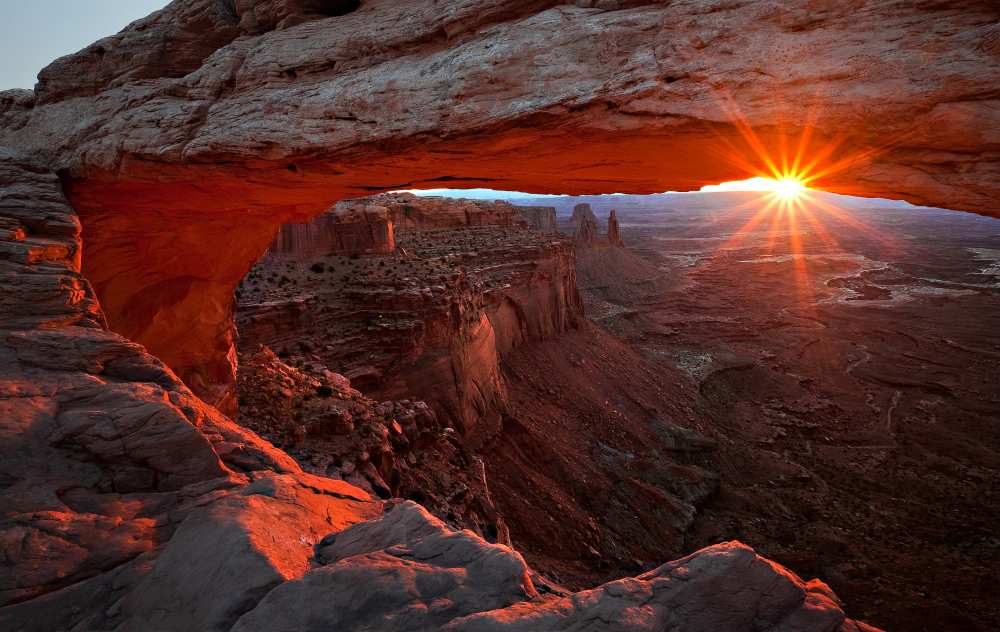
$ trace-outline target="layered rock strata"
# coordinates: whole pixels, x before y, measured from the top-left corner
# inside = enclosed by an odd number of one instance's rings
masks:
[[[348,525],[378,515],[382,508],[358,488],[305,474],[291,458],[197,399],[166,366],[141,347],[108,330],[90,285],[79,275],[79,222],[63,196],[58,177],[28,159],[0,149],[0,264],[4,312],[0,313],[0,467],[0,540],[6,565],[0,575],[0,627],[9,630],[179,628],[228,629],[243,604],[261,594],[261,589],[301,574],[307,569],[311,543]],[[274,547],[271,538],[302,542],[294,547]],[[233,579],[224,585],[210,581],[219,572]]]
[[[405,400],[376,402],[353,388],[347,378],[326,368],[315,356],[297,360],[299,367],[286,364],[265,346],[255,352],[241,354],[238,387],[240,414],[236,421],[286,450],[308,472],[346,481],[382,498],[418,498],[427,509],[454,527],[470,529],[489,541],[510,545],[509,532],[491,497],[482,460],[472,456],[457,433],[442,426],[431,408],[422,401]]]
[[[417,196],[411,193],[387,193],[357,200],[348,200],[337,203],[337,208],[348,208],[359,205],[373,204],[385,207],[391,220],[397,229],[429,230],[434,229],[449,229],[472,226],[526,227],[528,223],[519,208],[505,201],[490,201],[430,196]]]
[[[316,257],[295,261],[265,259],[240,286],[238,322],[243,345],[265,344],[286,354],[315,354],[327,365],[341,371],[369,396],[385,399],[417,398],[428,401],[445,423],[458,428],[473,446],[496,434],[505,392],[498,365],[503,354],[528,340],[545,340],[572,327],[583,314],[576,287],[572,245],[567,240],[520,227],[480,226],[441,230],[402,230],[397,234],[399,253],[384,258]],[[301,340],[324,341],[323,346],[303,348]],[[461,200],[454,203],[459,210],[466,204]]]
[[[329,254],[343,255],[376,254],[386,254],[395,251],[394,224],[387,208],[376,203],[364,204],[338,204],[334,208],[306,223],[294,223],[283,226],[273,244],[268,250],[268,255],[279,256],[304,257]]]
[[[582,248],[589,248],[597,245],[598,239],[598,227],[597,220],[589,204],[583,203],[575,206],[570,222],[574,227],[574,233],[573,238],[576,245]]]
[[[534,229],[542,232],[549,233],[558,232],[558,227],[556,216],[556,211],[555,207],[545,206],[534,206],[516,205],[518,211],[527,221],[529,226]]]

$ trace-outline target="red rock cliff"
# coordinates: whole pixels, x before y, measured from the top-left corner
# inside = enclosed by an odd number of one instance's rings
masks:
[[[547,340],[575,325],[583,311],[576,286],[574,250],[568,240],[519,227],[471,226],[453,229],[403,230],[398,233],[400,252],[390,258],[306,257],[300,260],[264,259],[241,285],[238,318],[241,341],[249,350],[259,343],[302,356],[313,352],[329,366],[348,375],[354,384],[375,398],[392,399],[415,397],[431,404],[443,420],[461,429],[472,446],[496,433],[506,395],[498,364],[505,353],[529,341]],[[469,204],[457,199],[451,212],[441,199],[433,202],[446,215],[459,216]],[[303,350],[301,340],[313,341]]]
[[[385,254],[395,251],[394,225],[387,208],[377,204],[353,204],[343,202],[307,223],[296,223],[284,225],[267,253],[276,256],[298,256],[302,257],[331,254],[342,255],[365,254]]]

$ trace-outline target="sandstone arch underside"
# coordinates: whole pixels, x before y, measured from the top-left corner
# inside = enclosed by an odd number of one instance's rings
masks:
[[[795,4],[751,1],[521,1],[411,2],[290,0],[279,2],[176,0],[164,10],[44,69],[35,92],[0,92],[0,143],[36,157],[58,173],[83,225],[83,267],[114,330],[147,346],[209,402],[226,404],[233,373],[232,290],[284,223],[316,215],[338,199],[398,188],[475,186],[557,193],[658,192],[747,177],[767,168],[762,155],[778,157],[804,146],[805,164],[818,157],[816,188],[1000,215],[1000,10],[992,2],[934,3],[817,0]]]

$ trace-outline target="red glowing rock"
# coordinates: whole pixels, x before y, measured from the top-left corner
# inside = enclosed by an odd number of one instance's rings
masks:
[[[208,401],[232,407],[231,290],[275,237],[281,223],[313,217],[339,199],[402,187],[478,186],[555,193],[680,191],[767,171],[766,162],[808,135],[801,164],[813,164],[813,186],[846,193],[888,197],[995,214],[1000,191],[994,147],[1000,114],[994,94],[998,52],[995,7],[910,6],[888,10],[878,2],[810,8],[749,3],[696,12],[689,4],[515,2],[479,0],[446,11],[424,4],[293,1],[219,3],[207,0],[182,0],[42,70],[36,96],[19,90],[0,94],[0,142],[43,157],[71,181],[70,197],[85,227],[88,253],[83,262],[113,329],[145,344]]]

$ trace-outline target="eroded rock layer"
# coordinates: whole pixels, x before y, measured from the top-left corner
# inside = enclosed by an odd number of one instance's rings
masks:
[[[555,208],[548,206],[533,206],[517,205],[518,212],[528,221],[529,226],[539,231],[549,233],[558,231]]]
[[[346,375],[369,396],[385,399],[417,398],[428,401],[444,422],[461,430],[470,444],[479,444],[497,433],[505,389],[498,365],[503,354],[529,340],[545,340],[574,326],[583,314],[576,287],[572,245],[564,238],[524,228],[514,206],[498,205],[505,214],[476,219],[476,225],[448,229],[398,231],[399,252],[389,257],[352,258],[334,255],[306,257],[300,260],[265,258],[240,286],[238,319],[242,345],[248,349],[263,343],[284,354],[311,355]],[[432,200],[447,222],[466,216],[469,200]],[[482,226],[478,222],[492,220],[506,222],[520,220],[513,226]]]
[[[455,228],[477,226],[523,227],[529,224],[520,208],[505,201],[488,201],[469,199],[457,199],[431,196],[427,197],[419,197],[411,193],[389,193],[370,197],[370,203],[381,205],[388,209],[389,216],[397,228],[423,230]],[[353,201],[338,203],[338,207],[357,203]]]
[[[598,225],[597,220],[589,204],[583,203],[575,206],[570,222],[574,227],[574,233],[573,238],[576,245],[581,248],[590,248],[596,246],[598,241]]]
[[[329,254],[345,255],[376,254],[386,254],[395,251],[394,223],[388,209],[374,201],[370,203],[352,203],[338,203],[334,208],[306,223],[294,223],[283,226],[273,244],[268,250],[268,254],[274,256],[306,257]]]
[[[621,235],[616,210],[612,209],[610,212],[607,224],[607,236],[609,245],[619,247],[624,246]]]

